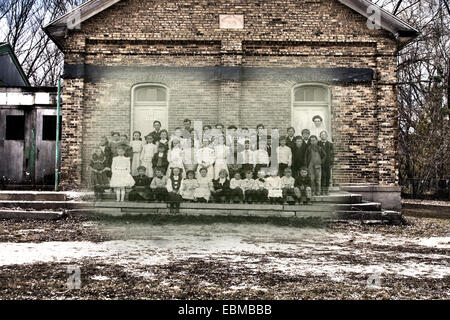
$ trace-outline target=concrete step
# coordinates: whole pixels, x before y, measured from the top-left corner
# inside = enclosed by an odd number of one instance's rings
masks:
[[[363,203],[347,204],[325,203],[312,203],[309,205],[285,205],[253,204],[225,204],[203,203],[181,203],[181,209],[201,209],[214,211],[219,209],[236,210],[271,211],[321,211],[326,212],[339,210],[342,211],[381,211],[381,203]],[[76,201],[10,201],[0,200],[0,208],[15,208],[39,210],[54,210],[77,209],[100,208],[112,208],[119,207],[127,209],[137,209],[144,210],[163,209],[167,208],[167,203],[125,202],[119,204],[115,201],[90,202]]]
[[[14,201],[12,200],[19,201],[66,201],[68,196],[64,193],[56,192],[47,192],[25,191],[0,191],[0,200],[5,201]]]
[[[19,220],[56,220],[61,219],[65,214],[61,211],[32,211],[5,209],[7,210],[0,210],[0,219],[4,219],[6,220],[10,219]]]
[[[74,201],[19,201],[11,200],[13,201],[4,200],[0,200],[0,208],[18,208],[22,209],[45,210],[60,210],[69,209],[84,208],[91,207],[93,203]]]

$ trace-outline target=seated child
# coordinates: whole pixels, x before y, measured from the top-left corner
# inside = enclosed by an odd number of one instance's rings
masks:
[[[183,199],[180,193],[182,180],[181,169],[177,167],[173,167],[170,176],[167,180],[166,188],[168,193],[168,200],[170,208],[170,213],[179,213],[180,204]]]
[[[153,200],[154,200],[158,202],[166,202],[167,200],[168,193],[167,188],[167,182],[168,180],[166,176],[164,176],[165,169],[163,168],[156,168],[155,171],[155,176],[152,181],[150,185],[150,188],[152,192],[153,196]]]
[[[265,183],[265,187],[268,191],[268,195],[270,203],[272,204],[279,203],[283,203],[283,197],[281,179],[278,175],[278,170],[276,169],[272,169],[271,171],[271,175],[267,178]]]
[[[180,193],[180,194],[184,200],[187,200],[193,202],[195,199],[195,190],[200,186],[196,178],[195,180],[195,171],[191,170],[190,170],[186,172],[186,178],[181,182]]]
[[[146,174],[147,171],[145,166],[141,166],[137,167],[138,175],[133,177],[135,181],[135,184],[130,192],[128,197],[129,201],[145,201],[150,199],[150,189],[151,180]]]
[[[208,169],[206,168],[201,168],[199,172],[199,176],[197,177],[197,181],[199,186],[195,190],[194,195],[194,199],[198,202],[209,202],[212,190],[213,191],[214,191],[213,184],[212,180],[208,177]]]
[[[266,177],[266,175],[264,170],[259,170],[258,173],[257,179],[255,179],[254,189],[254,198],[256,202],[261,203],[265,203],[268,199],[268,191],[265,187],[266,181],[265,175]]]
[[[95,149],[93,156],[89,165],[89,168],[91,172],[91,183],[94,188],[94,191],[96,198],[102,198],[104,190],[109,183],[108,175],[106,174],[111,171],[106,165],[107,161],[106,157],[101,148],[100,147]]]
[[[283,194],[284,203],[295,204],[296,200],[295,201],[296,196],[295,191],[295,180],[292,176],[292,171],[289,167],[284,170],[284,175],[285,176],[281,177],[281,182]]]
[[[253,178],[253,170],[249,170],[245,172],[245,179],[242,180],[241,187],[244,194],[245,202],[250,203],[259,201],[257,199],[257,184],[255,180]]]
[[[159,168],[164,170],[164,173],[166,173],[169,163],[167,157],[167,150],[164,144],[159,144],[157,153],[153,156],[152,163],[153,168]]]
[[[242,184],[243,180],[241,178],[241,174],[238,172],[236,172],[234,178],[231,179],[230,184],[230,198],[231,202],[238,203],[242,203],[244,199],[244,193],[242,188]]]
[[[303,202],[303,204],[308,204],[311,199],[312,194],[311,187],[311,180],[305,167],[303,167],[300,171],[300,173],[295,182],[295,193],[299,201],[299,203]]]
[[[224,203],[229,201],[230,187],[230,181],[228,178],[228,174],[227,170],[223,169],[219,171],[219,178],[215,180],[213,180],[213,185],[214,189],[213,194],[215,201],[219,203]]]

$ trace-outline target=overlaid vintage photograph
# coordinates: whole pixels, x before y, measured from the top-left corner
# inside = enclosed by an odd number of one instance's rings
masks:
[[[331,300],[450,300],[450,6],[447,0],[84,0],[0,0],[0,300],[121,300],[178,301],[170,311],[175,316],[207,318],[277,315],[276,301]],[[235,301],[209,308],[207,301]]]

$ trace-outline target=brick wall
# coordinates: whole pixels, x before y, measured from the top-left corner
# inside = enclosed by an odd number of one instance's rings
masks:
[[[64,84],[64,124],[63,169],[65,186],[70,187],[87,181],[86,166],[94,148],[102,135],[109,135],[112,130],[130,133],[131,91],[134,84],[150,82],[163,84],[170,89],[169,118],[169,130],[179,126],[186,117],[210,124],[221,123],[252,127],[264,122],[269,128],[279,128],[282,133],[291,125],[292,87],[303,82],[314,82],[314,78],[297,79],[286,78],[283,71],[274,72],[266,78],[242,79],[242,68],[339,68],[371,68],[374,72],[374,80],[368,83],[345,83],[317,80],[330,86],[332,95],[333,135],[338,151],[334,177],[337,182],[367,182],[388,185],[397,184],[398,170],[396,142],[397,136],[396,67],[396,43],[387,31],[367,29],[365,19],[337,1],[332,0],[218,1],[147,1],[129,0],[120,2],[82,24],[81,30],[70,33],[65,43],[65,64],[93,66],[82,78],[67,79]],[[244,14],[245,28],[241,30],[219,30],[219,14]],[[211,71],[213,66],[230,67],[230,72],[220,76]]]

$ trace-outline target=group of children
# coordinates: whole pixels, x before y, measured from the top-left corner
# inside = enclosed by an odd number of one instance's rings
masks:
[[[140,132],[135,132],[131,141],[125,136],[113,131],[110,139],[103,137],[100,145],[94,152],[89,167],[91,171],[91,180],[96,196],[101,197],[106,188],[112,188],[116,193],[117,201],[125,201],[127,189],[131,189],[128,195],[128,201],[154,201],[171,203],[171,211],[177,211],[181,201],[203,202],[292,203],[307,203],[313,195],[327,195],[334,157],[333,145],[328,139],[327,131],[320,132],[320,138],[311,135],[308,129],[303,130],[301,136],[295,136],[295,128],[289,128],[286,136],[280,137],[279,144],[273,155],[269,136],[267,136],[263,125],[258,125],[255,136],[249,137],[247,128],[242,128],[239,135],[232,134],[238,130],[235,126],[229,126],[226,137],[222,125],[216,125],[215,130],[210,126],[203,126],[201,143],[191,126],[191,120],[185,119],[183,128],[177,128],[171,137],[158,120],[153,123],[154,130],[142,140]]]

